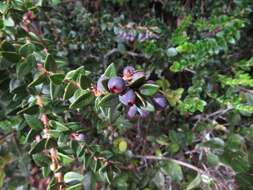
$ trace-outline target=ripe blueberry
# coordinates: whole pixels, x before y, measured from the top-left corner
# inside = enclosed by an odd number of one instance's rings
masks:
[[[131,89],[129,90],[124,94],[119,96],[119,99],[121,103],[127,106],[131,106],[135,103],[136,97],[136,96],[133,90]]]
[[[158,109],[165,109],[167,105],[167,101],[165,97],[159,93],[158,93],[153,97],[153,101],[155,105]]]
[[[125,88],[125,84],[124,80],[120,77],[112,77],[108,82],[108,89],[113,93],[119,94],[122,93]]]
[[[136,116],[137,112],[137,106],[136,105],[132,105],[129,109],[127,114],[130,119],[132,119]]]

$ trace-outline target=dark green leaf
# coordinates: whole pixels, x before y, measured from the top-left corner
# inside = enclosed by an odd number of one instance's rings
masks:
[[[33,154],[41,152],[45,149],[45,147],[47,140],[45,139],[43,139],[37,143],[33,145],[29,152],[29,154]]]
[[[35,48],[33,44],[32,43],[28,43],[23,45],[19,48],[19,52],[21,56],[25,57],[33,53],[33,52]]]
[[[66,100],[72,97],[77,89],[76,85],[70,82],[69,82],[65,88],[64,91],[63,99]]]
[[[32,69],[36,66],[36,60],[34,55],[29,55],[23,63],[22,61],[19,65],[19,67],[17,67],[17,74],[19,78],[21,78],[30,73],[31,73]]]
[[[90,87],[91,87],[91,82],[90,78],[86,77],[88,76],[82,75],[81,75],[79,80],[80,86],[83,90],[85,90]]]
[[[84,107],[90,104],[94,98],[90,91],[86,91],[86,92],[82,94],[74,100],[74,101],[70,106],[71,109],[75,109]]]
[[[56,72],[57,68],[57,65],[54,58],[51,54],[48,54],[46,57],[44,65],[45,69],[48,71]]]
[[[152,96],[157,93],[157,92],[159,88],[159,86],[155,84],[145,84],[141,86],[140,90],[141,94],[148,96]]]
[[[34,87],[46,81],[47,81],[47,76],[45,74],[41,74],[31,82],[28,86],[29,87]]]
[[[49,77],[52,82],[56,85],[58,85],[62,84],[63,80],[65,76],[65,75],[60,73],[56,73],[49,76]]]
[[[39,119],[37,117],[39,116],[34,115],[30,115],[24,114],[24,117],[28,125],[33,129],[43,129],[43,125]]]

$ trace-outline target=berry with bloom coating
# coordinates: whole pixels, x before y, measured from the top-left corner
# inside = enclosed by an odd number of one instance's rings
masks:
[[[155,95],[153,99],[155,106],[160,109],[165,109],[167,105],[167,101],[165,97],[159,93]]]
[[[130,119],[132,119],[136,116],[137,112],[137,107],[138,106],[134,105],[130,107],[127,114]]]
[[[123,79],[125,80],[129,80],[133,77],[132,76],[135,72],[135,71],[134,67],[130,66],[126,66],[123,71]]]
[[[112,77],[108,82],[108,89],[113,93],[119,94],[122,93],[125,88],[125,81],[120,77]]]
[[[119,98],[120,102],[127,106],[131,106],[135,103],[136,97],[136,96],[133,90],[131,89],[129,90],[124,94],[119,96]]]

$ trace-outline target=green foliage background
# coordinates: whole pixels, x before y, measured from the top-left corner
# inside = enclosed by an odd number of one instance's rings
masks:
[[[252,173],[253,169],[253,27],[253,0],[159,0],[29,0],[1,0],[0,5],[0,72],[0,189],[134,189],[148,190],[159,189],[187,190],[196,189],[235,189],[248,190],[253,189]],[[126,110],[111,93],[98,98],[94,96],[91,86],[96,85],[98,78],[105,72],[109,77],[120,73],[126,65],[131,65],[140,70],[145,71],[147,78],[154,80],[168,100],[169,105],[165,111],[154,110],[151,104],[146,108],[153,111],[147,119],[129,120],[126,116]],[[154,34],[160,38],[148,38],[144,41],[119,39],[119,32],[138,34],[145,33]],[[29,21],[23,16],[30,12]]]

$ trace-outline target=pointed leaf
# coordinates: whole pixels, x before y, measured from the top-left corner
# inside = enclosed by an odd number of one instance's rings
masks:
[[[44,65],[45,69],[49,71],[56,72],[57,68],[57,65],[54,58],[51,54],[48,54],[46,57]]]
[[[38,119],[36,115],[30,115],[24,114],[24,117],[27,124],[33,129],[43,129],[43,125],[39,119]]]
[[[85,92],[87,93],[82,94],[78,97],[76,99],[70,106],[71,109],[75,109],[84,107],[85,106],[86,106],[91,103],[94,98],[90,91]]]
[[[141,86],[140,90],[141,94],[148,96],[152,96],[157,93],[157,92],[159,88],[159,86],[155,84],[145,84]]]
[[[105,76],[110,78],[116,76],[117,74],[116,68],[114,63],[113,63],[111,64],[107,67],[107,68],[104,73],[104,77]]]
[[[58,85],[62,84],[63,80],[65,76],[64,74],[60,73],[57,73],[50,75],[50,77],[49,77],[52,82],[56,85]]]
[[[64,177],[64,182],[66,183],[81,182],[84,178],[84,176],[76,172],[69,172],[65,174]]]

